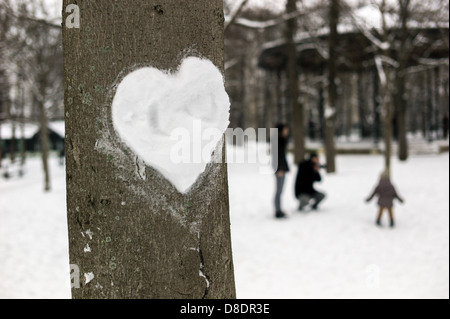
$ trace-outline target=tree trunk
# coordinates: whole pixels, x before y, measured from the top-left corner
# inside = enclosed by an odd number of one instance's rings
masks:
[[[381,84],[382,88],[383,100],[384,139],[385,149],[384,153],[385,165],[385,170],[390,176],[391,168],[392,146],[392,112],[393,114],[392,106],[393,92],[391,82],[391,73],[389,65],[383,68],[383,66],[381,59],[377,64]],[[381,9],[383,32],[383,38],[386,42],[388,38],[388,30],[386,20],[386,15],[387,9],[386,0],[383,0],[382,3]],[[384,50],[384,55],[388,56],[387,50]]]
[[[294,146],[295,162],[299,163],[304,160],[305,154],[305,145],[304,112],[303,105],[299,101],[299,76],[297,66],[297,54],[295,40],[295,35],[297,31],[297,23],[296,19],[289,19],[286,24],[287,55],[288,59],[287,72],[290,109],[292,113],[292,119],[291,123],[293,140],[294,140]],[[286,13],[290,14],[297,11],[296,0],[287,0]]]
[[[7,119],[7,113],[6,115],[8,108],[7,97],[9,93],[9,85],[6,73],[3,69],[0,68],[0,168],[2,168],[2,162],[4,154],[3,145],[3,140],[1,134],[1,126],[3,122]],[[3,38],[2,33],[0,33],[1,39],[0,37],[0,41]]]
[[[411,54],[411,49],[412,45],[408,45],[408,22],[410,15],[410,0],[399,0],[401,26],[400,45],[398,57],[399,66],[396,70],[395,75],[395,89],[394,91],[395,95],[394,100],[396,108],[397,131],[398,137],[398,156],[401,161],[406,161],[408,158],[407,121],[406,122],[407,102],[405,97],[406,93],[406,74],[405,72],[409,58]]]
[[[9,101],[8,106],[8,115],[7,115],[10,120],[11,126],[11,138],[9,146],[9,155],[11,163],[11,165],[14,165],[16,157],[17,144],[16,133],[16,120],[14,116],[14,110],[17,105],[17,95],[15,98]]]
[[[393,112],[392,97],[393,95],[391,81],[391,77],[389,67],[385,67],[384,74],[382,82],[383,108],[383,124],[384,122],[383,130],[384,144],[385,148],[384,153],[385,169],[390,175],[391,169],[392,145],[393,125],[392,127]]]
[[[449,81],[447,76],[446,78],[442,80],[440,92],[441,97],[440,98],[440,105],[441,111],[443,115],[442,124],[442,131],[443,139],[447,140],[449,137]],[[442,73],[448,71],[448,67],[447,70],[443,68]]]
[[[438,140],[443,138],[442,137],[441,133],[442,125],[441,118],[443,118],[440,108],[440,92],[439,94],[440,88],[440,68],[436,66],[433,70],[434,76],[433,75],[433,80],[434,84],[433,85],[434,99],[435,117],[434,122],[435,120],[436,129],[435,127],[436,133],[436,137]]]
[[[325,130],[325,92],[324,81],[320,81],[318,87],[318,106],[319,122],[318,120],[319,126],[319,139],[324,142],[325,136],[324,138]],[[320,77],[324,76],[324,69],[320,70]]]
[[[373,112],[374,116],[373,129],[373,134],[374,142],[377,146],[379,142],[381,137],[381,129],[380,102],[379,81],[378,74],[374,71],[373,78]]]
[[[49,140],[48,123],[47,116],[45,111],[44,102],[39,98],[35,98],[36,104],[37,102],[39,112],[40,120],[40,138],[41,156],[43,168],[44,176],[44,191],[47,192],[51,190],[50,179],[50,171],[48,162],[49,154]]]
[[[225,149],[223,145],[222,164],[209,164],[190,192],[182,195],[157,171],[141,162],[121,141],[114,131],[111,115],[111,103],[119,80],[138,67],[144,65],[166,70],[176,70],[185,55],[200,55],[210,60],[223,72],[223,32],[224,14],[221,0],[163,1],[116,0],[112,1],[78,1],[81,18],[81,29],[63,28],[64,65],[65,75],[67,193],[70,263],[78,266],[81,276],[80,288],[72,288],[72,298],[178,298],[189,299],[212,298],[235,298],[235,291],[230,232],[227,168],[224,159]],[[64,0],[64,8],[73,1]]]
[[[2,167],[3,151],[3,146],[2,148],[3,142],[1,134],[1,126],[2,124],[0,120],[0,170]],[[1,113],[1,109],[0,107],[0,111]],[[1,103],[0,105],[1,107]]]
[[[329,44],[328,71],[328,96],[324,122],[324,128],[325,148],[327,164],[327,172],[332,173],[336,172],[336,166],[335,159],[336,155],[335,142],[336,113],[337,111],[337,98],[338,100],[336,79],[337,75],[337,69],[336,65],[337,61],[337,54],[336,50],[338,42],[338,32],[337,27],[339,20],[339,7],[340,5],[339,0],[331,0],[330,7],[329,21],[330,23]]]
[[[280,123],[284,122],[283,101],[283,74],[281,70],[278,70],[276,76],[276,90],[277,110],[277,122]]]
[[[20,120],[21,142],[21,155],[20,153],[21,159],[21,167],[25,166],[26,160],[26,155],[27,147],[25,135],[25,91],[24,89],[22,76],[20,76],[19,79],[20,86],[19,89],[19,98],[20,116]]]
[[[384,154],[385,160],[385,169],[390,175],[391,169],[392,145],[392,130],[393,132],[392,125],[392,91],[390,88],[389,73],[386,78],[388,79],[383,88],[384,96],[384,138],[385,150]]]
[[[427,138],[428,142],[432,142],[434,139],[435,124],[433,114],[434,116],[433,107],[432,78],[432,74],[431,70],[427,70],[425,73],[426,77],[426,97],[427,119]]]
[[[407,102],[405,98],[406,89],[406,85],[404,76],[397,76],[396,85],[395,103],[396,107],[396,116],[398,143],[398,156],[401,161],[406,161],[408,158],[408,151],[407,128],[406,114],[407,110]]]

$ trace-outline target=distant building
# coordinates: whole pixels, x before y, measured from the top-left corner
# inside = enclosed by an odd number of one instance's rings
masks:
[[[16,152],[20,152],[25,147],[26,152],[40,152],[40,142],[41,134],[39,125],[32,123],[26,123],[22,124],[17,122],[8,121],[1,124],[0,129],[0,141],[2,148],[2,155],[5,156],[10,153],[12,147],[15,147]],[[64,121],[57,121],[48,123],[49,135],[49,146],[51,151],[59,151],[64,148],[65,132]]]

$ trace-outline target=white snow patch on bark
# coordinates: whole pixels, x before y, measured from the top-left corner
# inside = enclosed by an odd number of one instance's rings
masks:
[[[176,72],[170,72],[150,67],[141,68],[127,75],[118,86],[112,105],[112,117],[115,130],[125,144],[140,158],[148,165],[156,169],[166,177],[179,191],[185,193],[192,186],[211,160],[211,155],[220,141],[229,123],[230,100],[225,90],[224,82],[221,72],[210,60],[193,57],[187,57]],[[142,173],[142,169],[138,169],[138,173]]]
[[[90,273],[85,273],[84,275],[85,279],[85,283],[86,285],[93,280],[95,276],[94,275],[92,272],[88,272]]]
[[[82,232],[83,238],[85,233],[89,238],[91,240],[92,240],[94,233],[89,229],[87,230],[83,233]]]
[[[90,247],[88,243],[84,249],[85,254],[86,253],[91,252],[91,248]]]

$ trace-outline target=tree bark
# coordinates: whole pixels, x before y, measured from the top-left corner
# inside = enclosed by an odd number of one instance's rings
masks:
[[[295,40],[295,35],[297,31],[297,23],[296,19],[291,19],[286,22],[286,29],[287,51],[288,63],[287,67],[288,87],[290,108],[292,113],[291,128],[292,126],[292,134],[294,142],[294,148],[295,162],[300,163],[305,158],[305,145],[304,112],[303,105],[299,101],[299,76],[297,66],[297,54]],[[288,0],[286,7],[286,14],[290,14],[297,11],[296,0]]]
[[[222,164],[209,164],[189,193],[182,194],[154,169],[142,163],[120,140],[114,132],[111,115],[111,106],[117,84],[128,73],[142,66],[151,66],[160,69],[175,71],[186,54],[207,57],[223,72],[223,32],[224,14],[221,0],[159,1],[120,0],[112,1],[98,0],[94,1],[78,1],[81,17],[81,27],[77,29],[63,28],[66,122],[67,201],[69,234],[70,263],[78,266],[81,274],[81,287],[72,289],[72,298],[178,298],[189,299],[212,298],[235,298],[235,289],[231,246],[227,170],[224,147]],[[73,1],[64,0],[64,7]]]

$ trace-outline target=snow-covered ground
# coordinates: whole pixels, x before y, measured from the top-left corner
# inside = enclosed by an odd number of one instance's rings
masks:
[[[287,180],[283,201],[285,211],[290,215],[288,220],[279,221],[273,220],[274,175],[257,175],[257,168],[238,164],[230,164],[230,194],[232,218],[232,233],[238,298],[449,298],[449,159],[448,155],[413,157],[405,164],[394,160],[392,181],[406,201],[405,205],[397,205],[394,210],[398,226],[394,229],[387,228],[387,215],[382,229],[375,226],[376,204],[367,204],[363,201],[373,189],[383,168],[383,158],[379,156],[340,156],[337,160],[338,174],[329,175],[323,174],[324,181],[316,187],[326,192],[328,197],[318,212],[297,212],[298,204],[293,195],[296,167],[291,167],[292,171]]]
[[[365,204],[364,199],[374,187],[382,170],[383,159],[379,156],[340,156],[337,161],[339,174],[324,175],[324,181],[317,187],[329,194],[320,211],[299,213],[292,191],[296,170],[294,166],[287,180],[283,201],[284,208],[289,215],[287,220],[277,221],[273,217],[274,176],[260,174],[258,164],[229,164],[229,174],[233,248],[238,298],[449,298],[449,154],[437,156],[414,156],[406,163],[393,162],[393,182],[406,201],[405,205],[396,205],[397,227],[393,230],[387,227],[377,228],[374,224],[377,204]],[[69,298],[68,265],[64,170],[53,158],[51,167],[53,191],[47,195],[42,192],[42,176],[39,159],[28,160],[28,174],[22,179],[0,180],[0,298]]]
[[[51,178],[53,191],[47,194],[43,193],[43,175],[39,158],[28,159],[26,175],[21,180],[17,177],[7,180],[0,176],[0,298],[70,298],[68,242],[65,195],[65,176],[64,167],[59,166],[57,158],[51,158]]]

